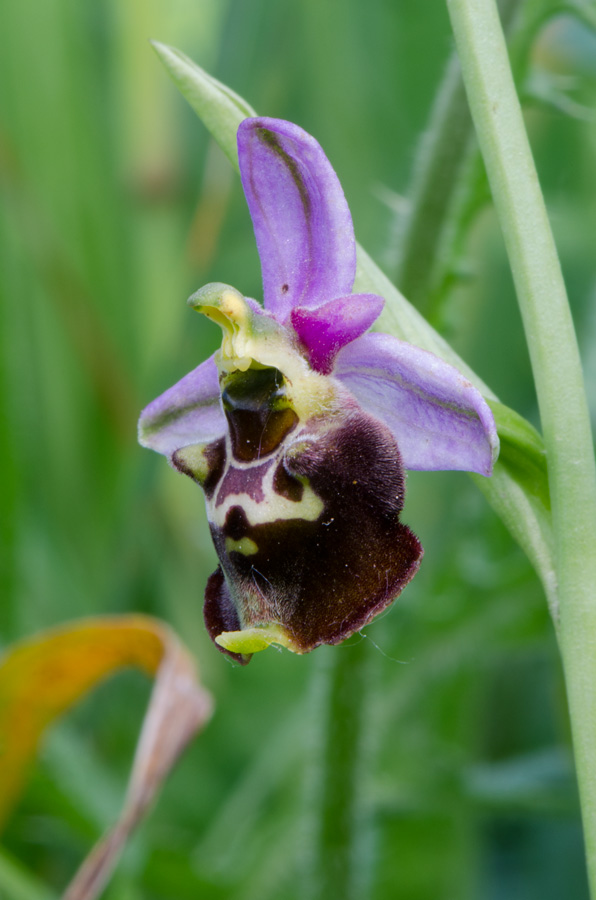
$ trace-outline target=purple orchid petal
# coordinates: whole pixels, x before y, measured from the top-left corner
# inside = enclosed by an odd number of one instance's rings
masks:
[[[144,446],[171,457],[174,452],[190,445],[212,441],[224,434],[227,427],[225,417],[220,405],[220,392],[217,367],[213,355],[146,407],[141,414],[139,421],[139,442]]]
[[[238,148],[241,177],[254,228],[262,269],[265,305],[281,322],[285,322],[292,308],[296,306],[315,308],[330,299],[350,292],[355,278],[356,256],[352,219],[339,180],[319,144],[301,128],[286,121],[268,118],[254,118],[243,120],[238,129]]]
[[[388,336],[374,333],[363,336],[339,352],[333,373],[352,393],[364,409],[384,422],[393,432],[401,451],[404,467],[415,470],[438,470],[445,469],[472,471],[489,476],[498,450],[498,439],[492,413],[478,390],[453,367],[428,352]]]
[[[324,374],[330,374],[336,354],[346,345],[365,333],[381,313],[385,301],[380,296],[369,294],[356,294],[332,300],[315,309],[296,307],[291,312],[291,323],[301,341],[307,348],[311,365],[316,370]]]

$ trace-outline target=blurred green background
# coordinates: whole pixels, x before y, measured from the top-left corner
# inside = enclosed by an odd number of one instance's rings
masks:
[[[202,627],[204,582],[215,566],[199,489],[135,443],[140,408],[215,349],[218,331],[186,308],[185,298],[203,283],[221,279],[258,298],[261,272],[239,180],[167,78],[148,42],[152,38],[177,46],[252,103],[259,113],[294,120],[317,137],[339,174],[353,213],[357,237],[389,274],[395,275],[407,193],[416,152],[452,43],[445,5],[431,0],[169,0],[60,0],[36,4],[4,0],[0,12],[0,640],[3,645],[51,625],[91,614],[143,611],[168,620],[195,653],[218,708],[210,726],[184,756],[151,815],[128,848],[106,895],[110,900],[294,900],[305,896],[311,832],[310,792],[322,725],[317,685],[330,653],[352,654],[354,642],[302,658],[270,649],[239,670],[216,652]],[[366,709],[367,762],[361,781],[368,814],[361,850],[367,898],[524,900],[587,897],[564,692],[556,646],[541,589],[527,561],[468,478],[460,473],[411,474],[404,518],[427,548],[422,571],[392,610],[368,628],[370,689]],[[47,735],[38,763],[0,848],[0,899],[35,900],[57,896],[88,849],[117,815],[150,687],[139,674],[126,673],[107,683]],[[566,111],[529,101],[526,118],[561,255],[584,355],[592,408],[596,413],[596,37],[576,20],[561,16],[545,24],[523,58],[524,88],[535,95],[559,79],[572,90]],[[475,205],[446,263],[432,309],[435,324],[505,402],[538,424],[531,375],[504,250],[493,212]]]

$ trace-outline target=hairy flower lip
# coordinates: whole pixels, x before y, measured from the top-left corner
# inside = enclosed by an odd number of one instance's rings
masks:
[[[297,126],[274,118],[244,119],[237,132],[241,175],[261,260],[265,309],[225,283],[208,284],[192,295],[188,304],[222,327],[222,348],[143,410],[139,424],[140,443],[166,455],[172,464],[204,487],[212,532],[221,566],[208,581],[204,613],[209,633],[221,650],[243,664],[257,651],[274,642],[305,653],[322,643],[339,643],[389,605],[417,571],[423,550],[414,535],[399,521],[404,491],[403,469],[463,469],[489,476],[499,448],[493,416],[481,395],[456,369],[430,353],[386,335],[366,333],[385,303],[377,295],[351,294],[356,270],[355,243],[350,213],[338,179],[317,141]],[[277,369],[284,378],[284,414],[274,398],[275,379],[248,378],[251,369]],[[222,408],[222,391],[231,390],[232,378],[236,387]],[[245,403],[246,392],[263,390]]]

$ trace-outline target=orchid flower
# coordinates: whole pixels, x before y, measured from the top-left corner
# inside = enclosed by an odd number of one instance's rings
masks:
[[[294,124],[270,118],[245,118],[238,130],[239,165],[263,270],[264,308],[226,284],[209,284],[190,297],[189,304],[222,327],[222,348],[153,402],[142,413],[139,425],[140,443],[165,455],[174,467],[202,485],[209,523],[220,565],[206,586],[204,613],[207,629],[220,650],[242,663],[273,642],[303,654],[322,644],[337,644],[361,628],[391,603],[418,570],[423,551],[417,538],[399,519],[404,501],[404,469],[458,469],[489,475],[499,447],[493,416],[479,392],[456,369],[430,353],[386,335],[367,332],[382,310],[384,299],[372,294],[351,294],[356,272],[356,248],[351,216],[337,176],[316,140]]]

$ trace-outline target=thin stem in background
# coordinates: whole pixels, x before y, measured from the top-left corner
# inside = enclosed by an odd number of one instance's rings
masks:
[[[430,122],[421,139],[410,194],[410,208],[401,237],[396,282],[405,296],[418,308],[425,311],[434,270],[433,262],[436,258],[444,223],[468,144],[473,133],[472,124],[457,56],[453,54],[449,61],[431,113]]]
[[[457,52],[448,62],[432,108],[427,126],[419,142],[415,157],[416,161],[408,194],[408,211],[399,230],[400,244],[397,250],[397,273],[395,281],[404,295],[437,327],[440,322],[441,308],[454,279],[463,241],[475,216],[490,199],[481,158],[476,142]],[[532,44],[543,25],[553,16],[561,13],[560,0],[501,0],[498,5],[503,29],[508,38],[510,60],[517,84],[523,83],[527,75]]]
[[[565,673],[582,810],[591,894],[596,897],[596,666],[596,473],[593,444],[577,343],[563,279],[516,92],[495,0],[447,0],[472,114],[511,265],[533,369],[546,448],[555,538],[560,620],[559,638]]]
[[[309,832],[307,836],[309,855],[305,884],[307,900],[357,900],[370,895],[369,877],[371,868],[367,859],[369,825],[364,803],[363,782],[366,769],[367,730],[365,726],[370,669],[370,643],[361,638],[345,646],[319,651],[315,679],[313,703],[316,734],[310,757],[307,819]]]

